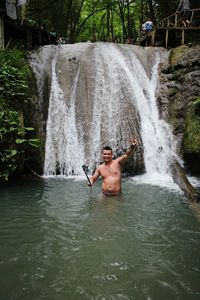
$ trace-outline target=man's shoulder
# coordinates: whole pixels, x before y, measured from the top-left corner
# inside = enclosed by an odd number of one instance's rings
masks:
[[[98,170],[104,169],[105,168],[105,164],[103,163],[102,163],[98,166]]]
[[[103,168],[104,170],[104,163],[103,163],[99,165],[98,165],[97,169],[100,173]]]
[[[117,158],[115,160],[117,164],[121,164],[124,160],[125,158],[126,160],[127,156],[125,153],[124,155],[120,156]]]

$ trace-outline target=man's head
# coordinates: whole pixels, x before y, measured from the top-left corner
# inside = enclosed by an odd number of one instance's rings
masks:
[[[112,160],[113,152],[111,148],[112,147],[106,146],[102,149],[102,154],[104,162],[110,162],[108,161]]]

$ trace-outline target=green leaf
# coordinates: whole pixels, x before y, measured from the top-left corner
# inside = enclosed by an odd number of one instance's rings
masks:
[[[21,144],[27,142],[27,140],[25,139],[16,139],[16,144]]]
[[[18,125],[18,123],[14,121],[13,121],[9,124],[12,125]]]
[[[10,127],[10,130],[8,131],[12,132],[17,130],[17,128],[15,127]]]
[[[37,148],[40,146],[40,140],[38,139],[28,139],[28,141],[29,145],[30,145]]]
[[[26,127],[24,128],[28,131],[34,131],[34,128],[30,127]]]
[[[12,156],[12,157],[16,155],[17,154],[17,150],[12,150],[10,156]]]

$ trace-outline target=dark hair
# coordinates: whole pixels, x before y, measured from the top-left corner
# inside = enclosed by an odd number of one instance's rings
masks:
[[[103,147],[102,151],[105,150],[111,150],[112,152],[112,148],[108,146],[104,146],[106,147]]]

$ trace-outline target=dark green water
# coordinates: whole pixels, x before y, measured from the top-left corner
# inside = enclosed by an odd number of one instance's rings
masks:
[[[123,183],[123,201],[111,199],[101,201],[97,200],[101,183],[97,183],[91,194],[84,181],[50,179],[42,181],[28,181],[18,184],[0,188],[0,300],[37,300],[44,299],[48,300],[99,299],[129,299],[166,300],[164,299],[200,300],[200,222],[197,215],[184,197],[180,194],[166,189],[148,185],[137,185],[126,179]]]

